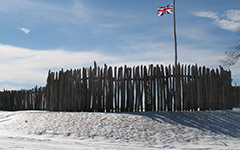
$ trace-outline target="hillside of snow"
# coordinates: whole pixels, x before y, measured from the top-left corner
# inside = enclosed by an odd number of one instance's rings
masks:
[[[0,150],[3,149],[240,149],[240,110],[234,110],[210,111],[164,112],[138,112],[124,113],[70,112],[27,111],[18,111],[14,112],[0,111]]]

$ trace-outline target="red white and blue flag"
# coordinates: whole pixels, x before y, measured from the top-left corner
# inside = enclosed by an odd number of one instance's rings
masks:
[[[173,4],[168,5],[163,7],[159,7],[157,11],[158,12],[158,16],[161,16],[165,14],[172,14],[173,12]]]

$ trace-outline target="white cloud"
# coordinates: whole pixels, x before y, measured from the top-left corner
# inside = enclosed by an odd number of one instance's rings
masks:
[[[223,20],[220,20],[216,21],[216,24],[220,27],[227,30],[234,31],[238,31],[240,28],[240,22],[230,21],[232,20],[221,19]]]
[[[1,72],[0,76],[0,89],[6,88],[10,86],[5,87],[1,87],[9,83],[18,85],[17,87],[22,84],[22,88],[24,88],[24,85],[29,84],[44,86],[47,77],[47,73],[50,68],[55,71],[59,71],[61,68],[68,69],[72,68],[77,69],[87,65],[92,65],[94,60],[101,63],[105,62],[118,61],[120,58],[113,56],[109,56],[105,54],[92,51],[90,52],[74,52],[66,51],[58,49],[54,50],[34,50],[16,47],[11,46],[7,45],[0,45],[0,57],[1,55],[0,64],[1,62],[0,68]]]
[[[240,22],[240,10],[228,10],[227,12],[226,10],[226,15],[225,15],[228,19],[236,22]]]
[[[227,10],[229,11],[225,11],[225,13],[221,16],[214,12],[193,12],[193,15],[200,17],[203,17],[213,19],[214,21],[213,23],[217,26],[218,26],[223,29],[232,31],[236,31],[240,29],[240,10]]]
[[[200,17],[204,17],[212,19],[219,19],[217,15],[217,13],[212,12],[208,11],[210,12],[193,12],[194,15]]]
[[[30,29],[24,28],[19,28],[21,27],[17,28],[22,31],[26,34],[28,34],[30,31]]]
[[[79,52],[67,51],[59,49],[51,50],[34,50],[6,45],[0,45],[0,57],[1,55],[0,64],[1,62],[0,68],[1,72],[0,77],[0,89],[7,88],[15,89],[12,87],[21,88],[26,88],[25,85],[33,85],[44,86],[46,83],[47,73],[49,69],[55,71],[59,71],[61,68],[66,69],[75,69],[92,66],[94,59],[101,67],[105,62],[107,65],[116,66],[114,65],[121,66],[126,65],[131,66],[138,65],[161,64],[167,65],[174,63],[174,47],[169,47],[170,43],[164,43],[143,42],[139,43],[132,43],[128,46],[126,46],[123,54],[115,55],[109,55],[101,52],[101,50],[97,51],[91,51]],[[185,47],[179,47],[179,61],[183,63],[197,63],[201,65],[207,64],[212,66],[209,67],[218,67],[220,58],[219,52],[211,50],[206,50],[198,49],[193,51],[193,49]]]

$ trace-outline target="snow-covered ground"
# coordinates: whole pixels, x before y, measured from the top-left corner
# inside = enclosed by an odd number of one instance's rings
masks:
[[[240,149],[240,109],[235,110],[213,111],[199,111],[177,112],[143,112],[121,113],[113,113],[61,112],[35,111],[20,111],[14,112],[0,111],[0,150],[5,149],[53,149],[72,149],[70,150],[79,149],[150,149],[180,149],[184,150],[195,149]]]

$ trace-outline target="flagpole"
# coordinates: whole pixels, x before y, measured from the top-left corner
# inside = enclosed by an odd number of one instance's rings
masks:
[[[174,36],[175,50],[175,67],[177,67],[177,42],[176,29],[176,21],[175,17],[176,19],[175,14],[175,0],[173,0],[173,15],[174,29]]]
[[[158,11],[158,16],[161,16],[168,13],[168,14],[173,13],[174,30],[174,37],[175,53],[175,67],[174,71],[176,75],[175,77],[174,75],[174,93],[175,97],[174,102],[174,107],[172,107],[172,110],[181,110],[181,98],[180,91],[181,93],[180,86],[180,70],[178,66],[177,55],[177,41],[176,28],[175,5],[175,0],[173,0],[173,4],[167,6],[161,7],[159,7],[157,13]]]
[[[175,100],[174,109],[177,110],[181,110],[181,106],[179,105],[181,105],[180,98],[181,100],[180,95],[180,75],[179,77],[180,73],[178,68],[177,53],[177,42],[176,27],[176,23],[175,8],[175,0],[173,0],[173,14],[174,30],[174,35],[175,51],[175,71],[176,75],[175,80],[175,97],[176,95]]]

